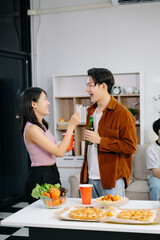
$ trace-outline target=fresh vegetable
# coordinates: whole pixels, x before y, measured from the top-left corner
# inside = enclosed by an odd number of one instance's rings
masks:
[[[61,194],[61,191],[57,188],[51,188],[49,191],[49,193],[52,199],[53,198],[59,198]]]
[[[61,186],[60,188],[61,194],[61,196],[66,196],[66,195],[68,191],[67,189]]]
[[[46,200],[45,201],[45,205],[48,207],[52,207],[52,201]]]
[[[65,198],[51,199],[51,198],[48,200],[44,200],[44,202],[45,206],[49,208],[56,207],[60,205],[65,203],[66,202],[66,198],[64,197]]]
[[[66,194],[68,191],[68,190],[58,183],[53,185],[52,184],[48,184],[46,183],[42,185],[36,184],[36,186],[32,191],[31,196],[34,198],[39,199],[40,197],[43,198],[45,197],[45,199],[48,198],[48,199],[51,198],[59,198],[61,196],[66,196]],[[52,195],[51,193],[52,191]]]
[[[43,185],[41,186],[38,184],[36,184],[36,186],[32,191],[32,192],[31,196],[37,199],[40,198],[40,194],[41,196],[43,192],[46,192],[46,188],[43,187]]]
[[[66,198],[65,197],[61,197],[60,200],[60,204],[64,204],[66,202]]]
[[[57,199],[53,199],[52,204],[54,206],[59,206],[60,204],[60,199],[59,198]]]
[[[47,191],[51,190],[49,189],[54,187],[54,185],[45,183],[43,186],[45,186],[43,187],[47,189]]]
[[[43,195],[50,198],[50,194],[46,192],[42,192],[42,196]]]
[[[55,183],[53,187],[59,189],[61,188],[61,186],[58,182],[56,185]]]

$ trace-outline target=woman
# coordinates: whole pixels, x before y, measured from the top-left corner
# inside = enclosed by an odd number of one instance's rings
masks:
[[[69,125],[64,138],[60,144],[56,146],[56,141],[54,137],[51,133],[48,128],[48,124],[44,117],[49,114],[49,107],[50,103],[47,98],[47,95],[45,91],[41,89],[36,87],[32,87],[27,89],[22,93],[20,101],[20,121],[22,136],[23,134],[25,144],[31,159],[31,169],[26,183],[25,190],[26,197],[29,204],[35,201],[35,199],[31,197],[32,190],[38,182],[41,186],[41,184],[48,183],[53,184],[60,183],[60,178],[58,170],[56,164],[56,157],[62,157],[65,153],[69,145],[73,131],[80,121],[80,117],[78,111],[71,117]]]

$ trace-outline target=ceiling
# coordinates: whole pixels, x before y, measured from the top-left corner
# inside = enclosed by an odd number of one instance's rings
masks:
[[[102,8],[115,7],[127,5],[132,4],[153,3],[160,2],[160,0],[113,0],[38,0],[40,1],[34,0],[30,0],[32,1],[32,5],[30,10],[28,10],[28,15],[39,15],[44,14],[57,13],[71,11],[77,11],[91,9]],[[46,8],[47,5],[47,10]]]

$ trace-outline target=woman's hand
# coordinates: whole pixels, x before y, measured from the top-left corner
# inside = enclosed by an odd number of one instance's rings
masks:
[[[79,124],[81,119],[80,118],[79,111],[77,112],[75,112],[72,116],[70,120],[70,126],[71,124],[74,128]]]
[[[85,130],[85,135],[84,136],[85,140],[86,140],[93,143],[100,144],[101,140],[101,138],[96,130],[95,131]]]

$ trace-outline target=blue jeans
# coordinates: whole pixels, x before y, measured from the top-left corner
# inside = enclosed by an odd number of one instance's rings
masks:
[[[160,185],[160,179],[157,178],[153,176],[151,177],[150,177],[148,181],[149,185],[149,192],[150,200],[157,200],[159,199]]]
[[[115,188],[105,189],[104,190],[101,184],[101,180],[97,180],[89,179],[89,183],[93,185],[92,194],[92,198],[96,198],[102,196],[108,195],[110,194],[115,195],[117,194],[121,196],[122,197],[126,196],[125,195],[125,183],[123,178],[120,179],[116,181],[116,185]]]

